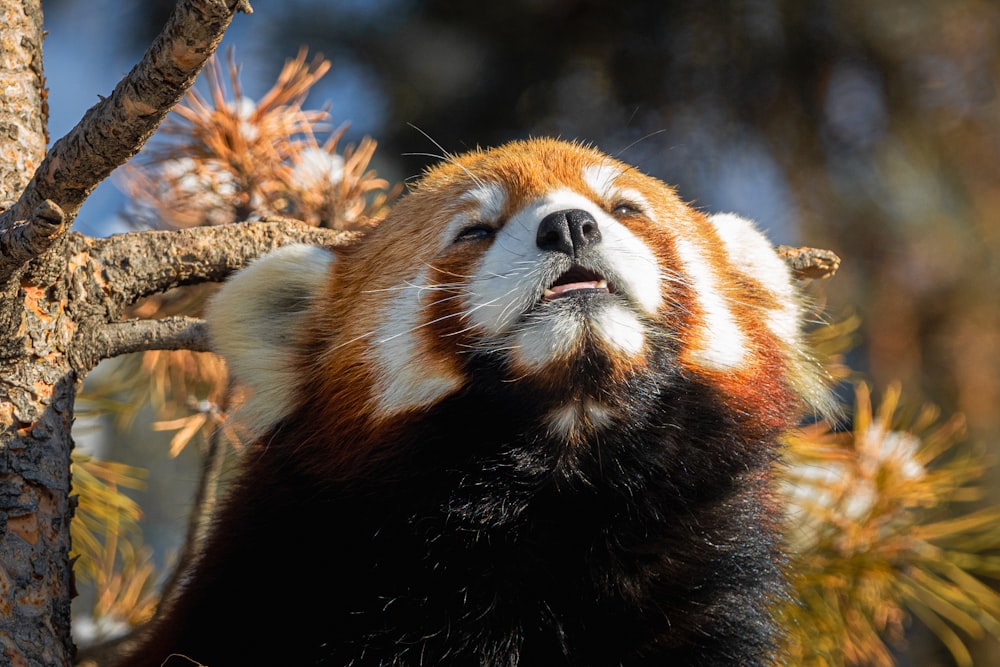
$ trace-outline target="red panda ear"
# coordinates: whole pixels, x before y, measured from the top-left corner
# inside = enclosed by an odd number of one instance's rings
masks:
[[[206,313],[213,349],[224,358],[237,381],[253,392],[240,412],[240,421],[259,437],[288,413],[298,374],[293,367],[296,344],[295,335],[302,330],[314,300],[323,293],[335,260],[333,253],[315,246],[289,245],[254,261],[245,269],[233,276],[209,302]]]
[[[791,387],[816,414],[826,419],[836,421],[839,413],[829,387],[830,379],[818,363],[810,357],[801,327],[806,303],[787,264],[779,256],[771,243],[752,221],[731,213],[721,213],[708,216],[723,244],[732,269],[759,283],[770,294],[772,303],[763,310],[762,319],[784,348]]]

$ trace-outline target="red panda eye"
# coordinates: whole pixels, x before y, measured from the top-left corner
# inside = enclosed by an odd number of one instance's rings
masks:
[[[485,240],[492,237],[496,232],[493,228],[484,224],[478,223],[469,226],[460,231],[454,240],[454,242],[474,241]]]
[[[641,209],[637,206],[629,202],[617,202],[612,209],[612,213],[617,217],[626,217],[641,214]]]

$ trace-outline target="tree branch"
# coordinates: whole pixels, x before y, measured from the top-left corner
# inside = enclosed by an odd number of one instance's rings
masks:
[[[207,331],[203,320],[189,317],[168,317],[154,320],[129,320],[86,329],[77,336],[74,347],[73,367],[85,372],[90,370],[102,360],[129,353],[153,350],[176,350],[209,351]]]
[[[40,242],[47,230],[37,227],[33,213],[45,199],[64,211],[64,225],[69,225],[92,190],[114,170],[136,154],[168,112],[191,86],[206,60],[215,50],[236,11],[251,12],[247,0],[180,0],[164,28],[141,60],[116,87],[111,95],[88,110],[81,121],[52,147],[15,205],[0,215],[0,257],[13,253],[18,256],[43,251],[48,245]]]
[[[358,233],[312,227],[298,221],[284,219],[266,222],[253,222],[194,228],[176,231],[150,231],[121,234],[104,239],[88,239],[92,254],[102,267],[105,280],[114,286],[115,298],[128,305],[143,297],[179,286],[222,280],[234,271],[243,267],[251,260],[281,246],[296,242],[332,246],[342,245],[357,237]]]
[[[9,278],[26,263],[49,248],[65,227],[65,215],[59,206],[50,200],[45,200],[36,208],[30,220],[20,221],[8,227],[0,226],[0,284],[5,284]]]
[[[775,250],[791,269],[794,277],[799,280],[810,279],[824,279],[832,277],[839,268],[841,260],[835,253],[829,250],[807,247],[795,248],[780,244]]]

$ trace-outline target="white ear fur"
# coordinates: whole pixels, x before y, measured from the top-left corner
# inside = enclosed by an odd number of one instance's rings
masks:
[[[771,243],[752,221],[732,213],[718,213],[709,217],[723,242],[731,264],[738,270],[762,283],[765,288],[776,296],[781,303],[788,303],[796,298],[789,268],[777,254]]]
[[[767,324],[774,334],[785,342],[789,357],[792,384],[801,397],[820,415],[831,420],[837,420],[838,410],[828,385],[829,380],[822,368],[813,360],[802,340],[802,299],[794,283],[790,269],[778,255],[770,242],[752,221],[731,213],[722,213],[708,216],[723,242],[731,265],[740,272],[758,281],[774,296],[779,306],[767,313]]]
[[[293,387],[298,375],[292,364],[296,343],[295,336],[301,330],[313,302],[323,291],[335,258],[332,253],[319,247],[298,244],[283,247],[255,261],[228,280],[208,304],[206,315],[213,349],[224,358],[236,380],[252,390],[248,402],[239,410],[238,419],[258,438],[288,413],[292,406]]]

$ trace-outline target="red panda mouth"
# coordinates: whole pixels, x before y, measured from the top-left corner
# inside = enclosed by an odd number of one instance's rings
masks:
[[[543,293],[543,300],[550,300],[567,296],[571,294],[585,292],[602,292],[606,293],[610,291],[606,279],[594,272],[579,266],[574,266],[559,276],[552,285],[545,289]]]

